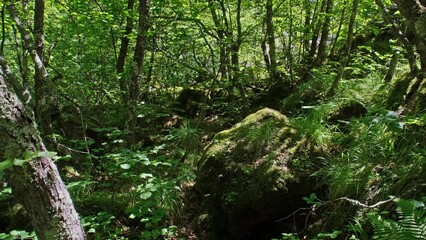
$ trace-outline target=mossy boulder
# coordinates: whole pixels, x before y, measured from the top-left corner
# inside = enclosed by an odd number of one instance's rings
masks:
[[[268,233],[291,231],[291,227],[286,228],[286,221],[276,221],[287,216],[304,205],[302,198],[314,192],[315,180],[309,177],[313,170],[313,162],[307,159],[308,154],[311,150],[310,144],[289,122],[287,117],[272,109],[266,108],[250,115],[230,129],[218,133],[206,148],[198,169],[195,187],[202,199],[200,204],[206,208],[210,216],[209,220],[213,230],[211,234],[203,234],[204,239],[260,239],[259,236],[268,237]]]

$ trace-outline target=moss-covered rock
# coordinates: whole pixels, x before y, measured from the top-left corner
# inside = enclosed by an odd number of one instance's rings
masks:
[[[312,163],[305,156],[310,151],[310,147],[305,138],[298,134],[298,130],[291,126],[285,116],[274,110],[265,108],[247,117],[232,128],[216,134],[211,144],[207,146],[197,172],[196,187],[202,199],[200,204],[206,207],[211,218],[210,223],[213,228],[212,239],[258,239],[257,235],[260,230],[262,238],[275,231],[264,227],[279,228],[281,232],[285,231],[285,221],[275,221],[290,214],[304,205],[303,197],[308,195],[314,191],[315,181],[308,176],[313,172]],[[302,162],[301,158],[306,158]]]

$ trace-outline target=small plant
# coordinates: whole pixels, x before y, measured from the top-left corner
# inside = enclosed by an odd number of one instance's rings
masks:
[[[4,233],[0,233],[0,240],[8,240],[23,239],[32,240],[36,240],[38,239],[34,231],[30,233],[31,232],[23,231],[13,230],[8,234]]]
[[[201,135],[199,129],[190,125],[192,124],[188,121],[184,121],[181,127],[174,132],[174,138],[175,136],[177,146],[183,149],[187,153],[196,153],[200,150],[202,146]]]
[[[115,216],[109,213],[105,212],[98,212],[98,214],[93,216],[88,216],[82,217],[81,221],[84,228],[85,228],[86,232],[89,236],[92,235],[96,239],[122,239],[124,238],[119,238],[119,234],[123,233],[123,229],[114,226],[115,224]]]
[[[298,240],[298,238],[296,234],[288,233],[282,233],[282,235],[280,239],[276,238],[270,239],[273,240]]]
[[[397,205],[396,212],[397,216],[396,220],[382,217],[384,216],[376,212],[370,213],[367,217],[369,221],[370,221],[374,228],[374,234],[373,238],[376,239],[387,240],[400,239],[404,240],[405,239],[409,240],[426,239],[426,207],[424,203],[416,200],[395,199],[394,201]]]
[[[249,132],[249,137],[253,142],[256,146],[257,145],[264,147],[270,144],[273,140],[275,136],[279,129],[272,121],[268,121],[259,127],[254,129]]]
[[[318,233],[317,236],[312,238],[312,240],[332,239],[337,239],[340,235],[343,232],[336,230],[332,231],[334,232],[328,233]],[[294,233],[282,233],[282,235],[280,239],[274,238],[270,240],[293,240],[306,239],[304,238],[300,238]]]
[[[321,200],[317,197],[315,193],[311,193],[309,197],[303,197],[303,200],[307,202],[306,203],[311,205],[315,205],[315,207],[319,207],[323,204],[322,200]]]

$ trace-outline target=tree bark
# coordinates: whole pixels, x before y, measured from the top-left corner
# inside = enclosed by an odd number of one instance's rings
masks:
[[[140,100],[141,94],[141,86],[143,74],[143,69],[146,49],[148,40],[147,35],[150,25],[149,9],[150,5],[150,0],[139,0],[138,13],[139,18],[138,21],[138,32],[136,40],[136,44],[134,52],[132,70],[131,77],[130,77],[128,106],[127,127],[130,132],[129,144],[132,144],[135,139],[136,130],[137,126],[138,106]]]
[[[395,51],[392,56],[388,71],[384,79],[385,82],[391,82],[394,76],[396,71],[397,65],[399,59],[399,55],[400,55],[399,51]]]
[[[342,9],[339,21],[339,23],[335,38],[334,39],[332,44],[331,44],[332,46],[330,50],[329,55],[333,56],[335,53],[335,49],[340,35],[342,26],[344,21],[346,12],[346,8],[344,6],[343,9]],[[346,7],[346,0],[344,4]]]
[[[424,2],[420,2],[420,0],[394,0],[402,14],[406,18],[408,22],[408,26],[414,33],[414,37],[413,41],[417,47],[417,52],[419,53],[421,62],[421,70],[423,73],[426,72],[426,5]]]
[[[303,39],[303,54],[305,54],[308,50],[309,52],[309,38],[308,38],[310,30],[311,22],[311,11],[312,13],[311,5],[311,1],[309,0],[304,0],[304,14],[305,14],[304,18],[304,22]],[[316,5],[318,5],[318,2],[316,2]],[[314,13],[315,11],[317,9],[314,9]]]
[[[407,20],[408,24],[408,29],[413,33],[412,40],[417,48],[417,52],[420,56],[421,66],[420,71],[415,74],[415,76],[405,94],[405,104],[404,108],[409,111],[416,111],[414,112],[423,111],[426,107],[426,33],[426,2],[418,0],[393,0],[402,14]]]
[[[7,170],[8,179],[12,187],[12,191],[16,199],[21,202],[31,218],[33,226],[39,238],[43,240],[64,239],[83,240],[85,236],[67,189],[60,177],[57,169],[50,158],[46,157],[39,157],[24,163],[23,167],[15,166]],[[6,82],[5,76],[6,76],[3,66],[0,70],[0,131],[3,135],[0,139],[0,161],[15,159],[21,159],[24,152],[28,151],[36,153],[47,151],[36,128],[36,125],[32,117]]]
[[[241,45],[242,43],[242,36],[241,13],[241,8],[242,0],[237,0],[237,4],[236,23],[237,27],[236,40],[233,41],[231,45],[231,53],[232,75],[232,81],[234,86],[237,87],[244,104],[244,109],[247,113],[248,112],[249,104],[244,88],[240,80],[241,73],[240,68],[239,54]]]
[[[126,18],[126,25],[124,34],[121,39],[121,43],[119,52],[116,65],[116,72],[119,76],[119,85],[120,87],[123,104],[127,104],[128,100],[128,85],[123,76],[121,76],[124,70],[125,62],[127,57],[129,41],[130,41],[129,35],[132,33],[133,27],[133,19],[131,15],[132,15],[134,4],[134,0],[128,0],[127,5],[128,16]]]
[[[265,34],[264,38],[262,42],[262,49],[266,66],[272,83],[279,81],[280,75],[277,68],[276,53],[275,35],[274,31],[273,18],[273,0],[266,0],[266,13],[264,22],[265,30]]]
[[[405,50],[407,54],[407,58],[409,63],[411,73],[416,73],[418,70],[417,62],[415,54],[414,49],[413,43],[410,42],[403,32],[403,30],[395,24],[395,22],[392,17],[390,13],[386,10],[386,8],[381,0],[375,0],[375,2],[378,6],[381,13],[385,21],[392,26],[392,30],[393,30],[397,38],[401,43],[404,47]]]
[[[35,83],[35,106],[34,110],[36,119],[41,128],[43,135],[46,136],[53,133],[51,122],[50,108],[52,104],[52,92],[54,92],[54,87],[49,78],[47,70],[44,64],[44,0],[35,0],[34,17],[34,34],[32,35],[26,28],[25,24],[19,19],[17,10],[13,4],[8,7],[10,14],[14,20],[22,38],[24,48],[30,53],[34,64],[35,73],[34,77]]]
[[[336,76],[327,94],[329,96],[334,95],[334,93],[338,85],[338,84],[342,78],[344,73],[344,71],[349,60],[350,55],[352,46],[353,36],[354,30],[354,26],[360,0],[353,0],[352,10],[349,24],[348,29],[348,34],[345,51],[344,52],[341,57],[340,66]]]
[[[48,75],[47,71],[45,67],[44,46],[44,23],[45,5],[44,0],[35,0],[34,15],[34,27],[33,31],[34,39],[34,49],[31,51],[35,51],[34,55],[38,55],[38,58],[36,57],[33,58],[36,65],[35,70],[35,114],[37,121],[40,126],[44,136],[52,135],[53,131],[51,121],[50,107],[52,107],[52,101],[53,85],[49,83]],[[32,49],[27,49],[30,51]]]
[[[307,64],[309,67],[312,66],[313,60],[314,62],[314,57],[317,50],[318,39],[320,34],[321,28],[323,22],[321,17],[321,13],[325,12],[326,4],[327,0],[323,0],[321,4],[320,11],[319,13],[314,13],[313,19],[312,23],[314,27],[313,32],[310,49],[309,52],[307,59]]]
[[[5,23],[5,5],[3,5],[0,12],[1,16],[1,22],[2,32],[2,36],[0,44],[0,55],[3,55],[4,47],[6,38],[6,34],[5,29],[6,28]]]
[[[293,83],[294,78],[293,69],[293,56],[292,52],[293,44],[293,37],[294,33],[293,28],[294,30],[293,21],[293,1],[291,0],[289,0],[289,27],[288,42],[287,55],[288,67],[290,78],[290,83]]]
[[[319,66],[323,63],[327,56],[327,50],[326,52],[327,43],[329,36],[331,20],[331,13],[333,5],[333,1],[331,0],[327,0],[326,8],[325,12],[326,16],[323,24],[321,34],[321,38],[318,47],[317,57],[315,61],[315,66]]]
[[[214,0],[209,0],[209,8],[212,19],[215,25],[217,37],[217,40],[219,48],[219,68],[220,78],[221,80],[225,79],[225,81],[228,77],[229,61],[229,52],[226,46],[227,45],[226,40],[226,30],[222,23],[221,22],[214,6],[215,2]],[[222,17],[226,18],[226,15]]]

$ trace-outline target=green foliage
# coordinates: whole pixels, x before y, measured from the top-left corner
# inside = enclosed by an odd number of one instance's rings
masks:
[[[0,233],[0,239],[3,240],[10,240],[23,239],[21,240],[27,239],[36,240],[38,239],[35,233],[36,232],[30,232],[17,230],[13,230],[8,234],[4,233]]]
[[[16,166],[23,167],[24,164],[28,162],[41,157],[45,157],[50,158],[54,160],[57,159],[56,152],[51,152],[45,151],[37,152],[25,151],[22,155],[22,159],[8,159],[4,161],[0,162],[0,172],[2,172],[11,167]]]
[[[303,110],[302,106],[310,106],[317,105],[323,97],[333,80],[328,68],[324,69],[316,70],[314,77],[309,81],[298,86],[297,90],[288,97],[282,101],[282,108],[283,112],[297,113],[302,110]]]
[[[338,239],[342,232],[337,230],[332,231],[334,232],[326,233],[319,233],[315,236],[317,237],[309,238],[313,240],[330,239]],[[274,238],[270,240],[296,240],[300,239],[296,234],[286,233],[282,233],[282,237],[279,239]]]
[[[318,198],[315,193],[311,193],[309,197],[303,197],[303,200],[306,201],[307,204],[311,205],[315,205],[316,207],[320,207],[322,205],[322,201],[319,199]]]
[[[334,134],[334,130],[332,126],[326,123],[327,118],[333,110],[337,107],[336,103],[331,102],[331,103],[324,104],[312,106],[304,106],[301,108],[308,112],[305,116],[295,117],[291,119],[291,124],[302,131],[304,135],[312,140],[319,146],[326,147],[330,144]]]
[[[180,128],[173,131],[171,137],[174,138],[178,147],[183,149],[185,152],[190,153],[197,153],[201,150],[202,146],[201,135],[200,129],[197,128],[192,126],[190,121],[186,120],[185,120],[180,127]]]
[[[128,86],[121,88],[119,81],[124,79],[127,85],[134,66],[132,59],[137,31],[137,9],[127,10],[125,1],[102,0],[92,1],[75,0],[71,1],[46,1],[45,28],[46,66],[55,88],[49,89],[55,99],[51,111],[55,133],[51,136],[66,148],[59,159],[52,152],[27,153],[16,159],[0,159],[0,175],[2,179],[5,170],[25,163],[38,157],[53,157],[62,170],[70,166],[77,173],[63,176],[84,223],[85,230],[97,239],[147,239],[174,238],[176,230],[170,219],[179,219],[182,202],[182,184],[194,179],[193,166],[181,159],[200,159],[207,129],[212,129],[211,134],[228,127],[244,118],[244,97],[255,99],[273,83],[264,64],[265,56],[260,46],[265,39],[265,16],[264,1],[242,1],[241,36],[237,36],[236,1],[159,1],[151,2],[151,27],[147,35],[149,40],[142,74],[141,97],[138,101],[138,141],[130,150],[126,146],[126,104],[122,98],[123,91],[128,91]],[[425,115],[401,116],[387,108],[395,109],[403,103],[405,90],[412,80],[398,81],[386,104],[390,84],[382,82],[392,50],[402,48],[394,39],[389,40],[389,28],[380,17],[377,7],[369,1],[361,1],[357,22],[355,40],[349,65],[334,97],[327,100],[325,94],[333,81],[340,59],[334,59],[343,51],[348,32],[348,13],[351,1],[335,0],[331,12],[327,14],[320,11],[322,1],[293,0],[289,1],[272,1],[274,9],[273,17],[278,66],[281,76],[278,80],[285,83],[280,91],[286,92],[285,99],[279,99],[283,112],[291,116],[290,123],[311,145],[305,146],[328,153],[328,157],[321,157],[322,167],[316,174],[329,189],[329,198],[350,197],[365,202],[374,202],[391,195],[410,197],[425,185],[423,178],[426,168],[425,135]],[[213,129],[213,123],[201,118],[184,120],[179,128],[165,128],[164,123],[170,115],[170,105],[180,89],[189,87],[199,89],[215,96],[203,105],[203,113],[219,118],[221,122]],[[23,82],[34,95],[34,81],[29,74],[33,67],[6,8],[4,23],[4,48],[0,54],[7,59],[18,82]],[[404,200],[399,200],[396,220],[385,219],[381,214],[373,214],[368,218],[376,225],[376,236],[410,231],[418,238],[412,226],[423,226],[418,217]],[[276,136],[280,127],[270,120],[261,126],[243,133],[253,145],[261,146],[261,152],[253,153],[274,160],[277,153],[269,153],[268,145],[281,144]],[[323,65],[308,70],[306,59],[317,28],[322,26],[328,15],[331,19],[326,51],[330,56]],[[353,99],[368,107],[368,115],[359,119],[352,119],[331,123],[328,118],[339,107]],[[131,33],[126,36],[130,41],[124,72],[117,74],[116,64],[120,47],[126,26],[126,17],[131,17],[135,26]],[[22,21],[31,26],[34,1],[15,1]],[[299,169],[310,169],[316,156],[302,156],[289,162]],[[0,234],[0,239],[29,238],[35,234],[19,231],[13,231],[8,234]],[[315,239],[332,239],[344,235],[338,229],[317,234]],[[13,197],[6,181],[0,192],[0,201],[8,201]],[[358,217],[349,232],[361,233],[363,223]],[[309,204],[321,205],[322,201],[314,194],[303,199]],[[238,196],[230,190],[225,196],[225,202],[231,204]],[[398,65],[397,79],[402,78],[405,60]],[[404,24],[398,10],[393,15],[397,24]],[[297,239],[295,234],[283,234],[282,239]],[[353,219],[354,206],[343,218]],[[216,11],[219,27],[214,21],[211,10]],[[235,58],[240,61],[238,66],[229,65]],[[251,109],[259,108],[255,102],[249,102]],[[340,30],[339,16],[344,11]],[[328,214],[339,213],[337,207]],[[0,8],[7,6],[1,0]]]
[[[2,201],[10,198],[12,197],[11,193],[12,195],[12,189],[10,187],[6,187],[3,189],[1,189],[0,194],[0,201]]]
[[[249,131],[248,136],[251,140],[255,146],[260,146],[260,149],[272,143],[273,139],[274,140],[279,129],[273,121],[267,121],[259,127],[257,127]]]
[[[426,208],[424,202],[414,200],[398,199],[394,200],[397,206],[396,210],[397,220],[386,218],[381,214],[374,212],[370,213],[367,217],[369,221],[370,221],[374,228],[374,234],[373,238],[376,239],[390,240],[393,239],[408,239],[412,240],[417,239],[426,239]]]
[[[93,234],[95,237],[95,239],[125,239],[119,236],[119,234],[122,233],[122,229],[113,226],[115,217],[107,212],[99,212],[94,216],[84,216],[81,221],[82,225],[86,230],[86,232],[89,236]]]
[[[79,181],[71,182],[67,184],[67,188],[70,193],[73,197],[74,201],[78,200],[79,199],[84,200],[86,196],[92,193],[94,188],[93,185],[97,182],[93,181],[83,180],[81,181]]]

